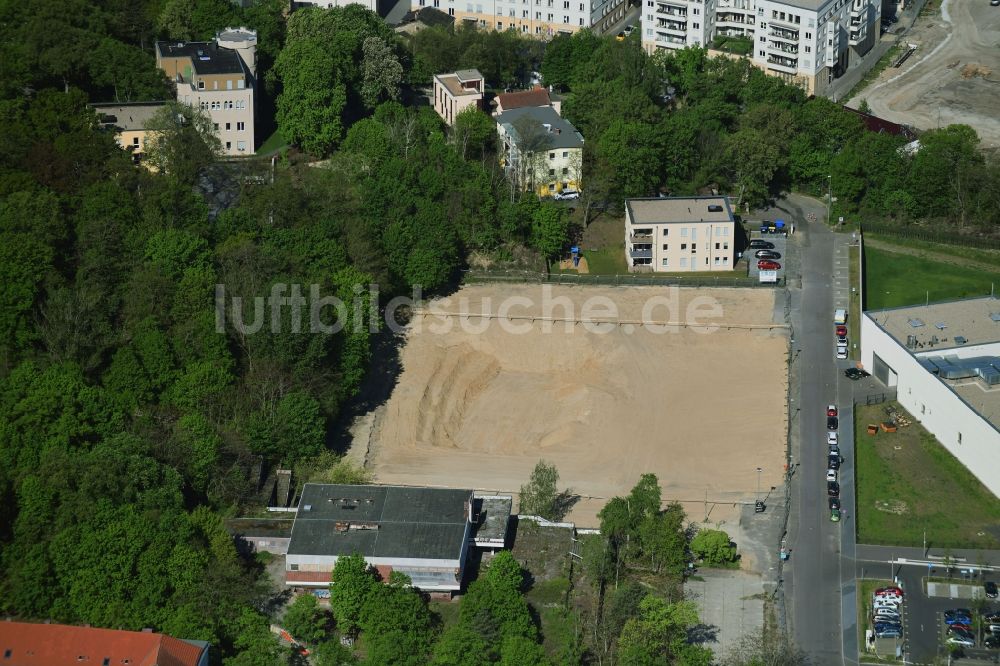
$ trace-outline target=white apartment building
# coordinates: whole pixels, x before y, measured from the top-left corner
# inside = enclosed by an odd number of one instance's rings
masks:
[[[625,233],[626,259],[630,272],[659,271],[669,272],[688,271],[721,271],[732,270],[735,263],[736,225],[728,197],[720,196],[639,198],[626,200]]]
[[[599,32],[606,29],[624,17],[628,7],[626,0],[412,0],[411,9],[416,10],[423,7],[434,7],[461,21],[476,25],[479,29],[512,30],[548,39],[558,34],[570,34],[584,28],[592,28]]]
[[[680,49],[690,46],[712,47],[713,40],[718,36],[746,37],[753,43],[749,57],[753,64],[768,73],[800,86],[811,94],[822,94],[828,85],[847,70],[852,59],[861,57],[871,49],[879,35],[882,0],[642,0],[642,40],[644,48],[651,53],[659,48]]]
[[[218,33],[215,40],[210,42],[156,42],[157,66],[165,72],[176,88],[177,102],[200,107],[210,117],[221,143],[224,154],[234,156],[254,154],[255,149],[254,102],[257,33],[246,28],[231,28]]]

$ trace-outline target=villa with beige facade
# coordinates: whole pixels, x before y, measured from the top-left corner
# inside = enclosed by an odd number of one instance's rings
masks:
[[[735,263],[736,225],[728,197],[720,196],[683,197],[636,198],[626,200],[625,233],[626,260],[630,272],[662,271],[667,272],[700,271],[731,271]]]
[[[452,73],[440,74],[433,76],[433,105],[435,110],[449,127],[453,125],[458,114],[470,107],[482,110],[485,90],[484,76],[477,70],[472,69],[459,71]]]

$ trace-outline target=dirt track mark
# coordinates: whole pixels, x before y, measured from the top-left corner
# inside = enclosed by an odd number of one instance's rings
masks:
[[[996,264],[958,257],[951,255],[898,245],[888,242],[865,237],[865,247],[870,247],[878,250],[907,255],[949,264],[991,272],[1000,271],[1000,257]]]

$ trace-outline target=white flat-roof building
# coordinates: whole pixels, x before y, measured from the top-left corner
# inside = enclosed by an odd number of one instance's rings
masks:
[[[456,18],[456,22],[473,25],[480,29],[493,30],[514,30],[518,32],[543,38],[549,38],[558,34],[570,34],[584,28],[590,28],[598,32],[606,31],[624,17],[629,5],[625,0],[477,0],[473,1],[457,0],[411,0],[411,9],[415,10],[427,6],[432,6]]]
[[[724,271],[733,269],[735,256],[736,226],[728,197],[720,196],[696,196],[698,197],[640,198],[625,200],[625,233],[626,259],[630,272],[653,271]]]
[[[642,0],[641,26],[643,47],[650,52],[660,49],[681,49],[691,46],[711,48],[716,37],[745,37],[750,43],[748,57],[754,65],[770,74],[802,87],[810,94],[821,94],[832,81],[847,71],[851,61],[867,53],[878,39],[882,0]]]
[[[433,80],[433,105],[435,110],[448,126],[452,126],[457,116],[466,109],[472,107],[482,109],[485,89],[484,76],[477,69],[467,69],[454,72],[434,75]]]
[[[888,387],[895,388],[898,401],[993,493],[1000,497],[1000,298],[982,297],[934,304],[864,312],[861,323],[861,361],[865,368]]]

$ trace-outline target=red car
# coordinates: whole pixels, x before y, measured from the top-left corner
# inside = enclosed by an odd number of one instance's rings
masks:
[[[759,260],[758,263],[758,270],[779,270],[781,267],[780,263],[772,260]]]
[[[874,595],[877,596],[888,596],[903,597],[904,594],[901,588],[892,586],[889,587],[881,588],[875,590]]]
[[[848,336],[848,330],[846,325],[836,325],[836,335],[842,338]]]
[[[836,405],[829,405],[827,409],[827,416],[830,417],[834,417],[838,416],[838,411]]]

